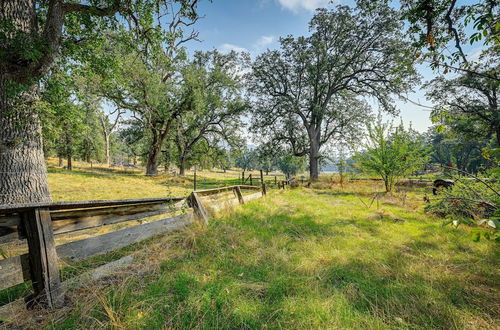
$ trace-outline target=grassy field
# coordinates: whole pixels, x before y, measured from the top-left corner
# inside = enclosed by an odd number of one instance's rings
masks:
[[[145,176],[143,169],[108,168],[102,165],[92,165],[81,162],[74,162],[74,169],[70,171],[56,166],[56,159],[49,159],[48,164],[49,187],[53,201],[72,201],[79,200],[112,199],[145,198],[175,196],[185,196],[193,190],[193,171],[187,171],[185,176],[174,176],[164,173],[154,177]],[[236,184],[240,184],[239,176],[241,176],[241,171],[229,170],[225,172],[204,170],[197,173],[197,189],[204,189]],[[253,177],[260,177],[259,171],[246,172],[246,177],[251,173]],[[275,174],[271,174],[264,179],[271,182]],[[283,175],[276,173],[278,180],[283,180]]]
[[[422,212],[422,188],[372,200],[375,193],[383,188],[376,182],[348,184],[344,189],[331,182],[307,188],[272,192],[266,197],[216,215],[207,227],[194,225],[180,232],[161,237],[141,246],[138,262],[115,276],[70,293],[68,307],[45,315],[36,322],[32,316],[20,316],[20,325],[53,329],[81,328],[178,329],[256,329],[261,328],[328,329],[497,329],[500,320],[499,293],[499,248],[494,242],[473,242],[467,228],[440,227],[441,221]]]

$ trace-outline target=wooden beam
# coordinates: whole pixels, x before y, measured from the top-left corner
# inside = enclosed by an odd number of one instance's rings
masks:
[[[249,195],[245,195],[244,197],[247,202],[251,200],[256,199],[262,197],[262,195],[259,191],[258,193],[254,193]]]
[[[190,221],[190,213],[181,215],[144,224],[127,228],[101,235],[57,246],[57,252],[60,258],[68,261],[75,262],[83,260],[92,256],[103,254],[116,250],[129,245],[149,238],[155,235],[178,229],[187,225]]]
[[[182,227],[190,222],[191,214],[186,214],[152,222],[93,237],[86,239],[56,246],[56,250],[59,257],[71,261],[79,261],[92,256],[106,253],[145,239],[149,238],[154,235],[174,230]],[[0,290],[19,284],[31,279],[28,253],[22,255],[0,260]]]
[[[0,291],[5,289],[22,283],[31,279],[30,273],[29,260],[28,254],[24,254],[0,260]]]
[[[113,224],[128,221],[135,220],[176,211],[179,207],[169,204],[162,203],[158,204],[138,204],[114,207],[109,207],[93,209],[86,209],[70,211],[53,211],[51,214],[53,220],[54,234],[59,234],[92,228],[100,226]]]
[[[32,281],[34,292],[33,301],[37,304],[41,304],[50,308],[59,307],[63,305],[63,297],[61,292],[57,252],[56,251],[49,208],[35,208],[22,213],[22,224],[27,237],[29,252],[30,277]]]
[[[244,204],[244,201],[243,196],[241,190],[239,186],[236,186],[234,189],[235,192],[237,196],[238,200],[240,204]]]
[[[198,192],[193,192],[187,199],[189,207],[193,208],[193,211],[198,220],[202,221],[206,224],[208,224],[208,214],[201,201],[197,193]]]
[[[0,214],[15,213],[19,211],[25,211],[34,208],[47,208],[51,210],[76,209],[83,208],[90,208],[108,206],[113,206],[135,204],[142,204],[159,203],[181,201],[185,199],[184,197],[169,197],[165,198],[156,198],[134,199],[110,200],[101,200],[79,201],[58,202],[38,203],[4,205],[0,206]]]

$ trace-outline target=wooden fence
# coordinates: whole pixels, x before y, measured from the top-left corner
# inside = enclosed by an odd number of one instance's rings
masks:
[[[192,192],[188,197],[174,197],[147,199],[114,200],[67,202],[57,202],[0,206],[0,243],[5,243],[26,240],[28,247],[28,253],[0,260],[0,291],[30,280],[35,294],[25,300],[31,304],[39,304],[49,308],[62,306],[65,285],[61,283],[59,271],[61,260],[68,262],[77,262],[93,256],[116,250],[159,234],[178,229],[190,223],[194,217],[208,223],[207,203],[203,202],[204,197],[225,193],[234,193],[233,201],[226,197],[225,203],[243,203],[247,200],[266,195],[265,184],[260,187],[240,185]],[[103,234],[59,245],[55,244],[55,237],[77,231],[161,215],[168,215],[168,217],[133,226]],[[243,195],[241,190],[258,190],[258,192],[248,195]]]

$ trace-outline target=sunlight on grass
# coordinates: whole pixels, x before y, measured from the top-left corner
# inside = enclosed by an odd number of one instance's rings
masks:
[[[422,194],[419,190],[408,193],[417,205],[405,205],[395,196],[382,196],[378,205],[366,206],[360,198],[370,197],[357,194],[360,187],[356,184],[345,189],[301,189],[273,192],[265,198],[219,213],[207,228],[196,225],[174,235],[168,235],[156,241],[151,249],[143,251],[145,261],[131,270],[143,274],[116,279],[111,286],[107,281],[97,283],[99,300],[87,295],[85,289],[72,293],[75,304],[49,324],[55,329],[72,327],[181,328],[356,328],[385,329],[415,328],[419,329],[444,328],[494,329],[499,322],[498,265],[498,246],[491,242],[472,242],[467,229],[442,228],[439,220],[424,214],[418,198]]]

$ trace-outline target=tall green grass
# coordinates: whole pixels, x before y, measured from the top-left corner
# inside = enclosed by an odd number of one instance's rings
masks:
[[[72,293],[72,303],[66,310],[52,313],[46,326],[55,329],[84,328],[177,329],[249,329],[272,328],[315,329],[336,328],[353,329],[495,329],[499,323],[498,262],[499,246],[492,242],[473,242],[465,229],[441,228],[439,219],[431,218],[423,213],[419,204],[404,205],[397,197],[384,197],[370,207],[365,205],[369,197],[349,190],[340,191],[302,189],[274,192],[263,199],[253,201],[215,217],[207,228],[195,225],[179,233],[163,237],[143,253],[143,262],[115,278]]]

